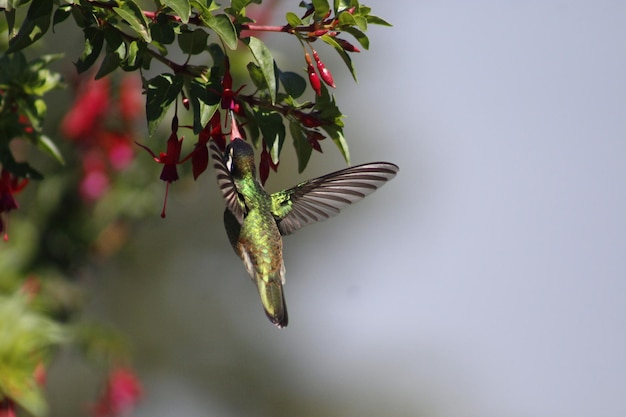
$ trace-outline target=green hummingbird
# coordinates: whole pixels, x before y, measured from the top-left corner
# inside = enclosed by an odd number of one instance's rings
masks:
[[[283,258],[282,236],[291,234],[305,225],[329,218],[339,213],[342,208],[358,201],[374,191],[395,176],[399,169],[395,164],[384,162],[368,163],[351,167],[300,183],[294,187],[271,194],[267,193],[257,178],[253,148],[241,138],[234,137],[223,153],[214,141],[209,142],[219,187],[225,200],[224,224],[230,242],[257,287],[266,314],[270,321],[281,328],[288,324],[288,315],[282,286],[285,282],[285,268]]]

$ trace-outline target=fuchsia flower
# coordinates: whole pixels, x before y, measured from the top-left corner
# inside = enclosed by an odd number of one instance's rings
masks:
[[[166,206],[169,189],[169,185],[174,181],[179,179],[177,168],[177,165],[186,161],[191,156],[188,156],[181,160],[180,157],[184,137],[178,139],[176,130],[173,130],[167,142],[167,151],[159,153],[159,157],[150,149],[148,147],[137,142],[137,144],[148,152],[153,158],[156,163],[163,164],[160,179],[166,182],[166,190],[163,207],[161,214],[162,219],[166,217]]]
[[[16,417],[15,407],[15,403],[11,400],[8,398],[4,398],[4,399],[0,401],[0,417]]]
[[[136,405],[142,394],[142,388],[138,379],[132,370],[120,367],[115,369],[109,374],[105,389],[97,402],[92,409],[94,417],[119,417],[132,410]]]
[[[28,179],[18,177],[11,173],[3,167],[0,173],[0,233],[4,233],[3,237],[6,242],[8,239],[8,234],[6,231],[6,226],[7,216],[9,212],[20,207],[14,197],[14,195],[20,192],[28,183]],[[5,216],[4,213],[8,213]]]

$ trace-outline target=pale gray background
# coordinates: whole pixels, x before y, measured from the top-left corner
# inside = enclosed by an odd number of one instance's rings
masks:
[[[354,164],[383,158],[402,167],[395,181],[333,220],[307,228],[286,239],[287,293],[291,322],[286,330],[275,330],[263,315],[256,291],[227,242],[221,223],[222,206],[212,177],[206,176],[194,184],[176,186],[185,192],[172,196],[166,223],[157,218],[135,246],[147,253],[130,276],[125,266],[109,267],[113,277],[95,286],[109,301],[94,301],[94,307],[129,334],[134,344],[135,364],[145,382],[146,398],[136,416],[420,416],[577,417],[626,415],[626,251],[626,116],[626,1],[395,1],[371,0],[375,13],[395,24],[393,28],[370,27],[371,50],[355,57],[360,83],[356,86],[328,48],[317,46],[336,78]],[[293,178],[293,161],[286,161],[267,187],[270,191],[345,166],[329,140],[302,177]],[[296,41],[287,39],[282,64],[303,65]]]

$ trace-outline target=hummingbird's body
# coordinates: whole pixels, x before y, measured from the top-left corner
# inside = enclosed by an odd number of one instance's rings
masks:
[[[235,251],[243,261],[246,269],[257,286],[267,316],[276,326],[283,327],[289,322],[282,287],[285,281],[285,270],[282,251],[282,235],[290,234],[307,224],[323,220],[338,214],[343,207],[359,200],[372,192],[396,175],[398,169],[396,165],[384,162],[365,164],[345,169],[299,184],[295,187],[269,195],[257,179],[252,147],[240,138],[236,138],[227,145],[225,153],[221,151],[212,140],[210,146],[219,185],[226,203],[224,222],[228,237]]]
[[[272,322],[281,327],[286,326],[288,321],[287,311],[282,289],[285,271],[282,254],[282,241],[281,236],[272,213],[272,198],[256,179],[254,168],[254,160],[252,155],[252,170],[236,171],[233,175],[234,182],[247,210],[242,225],[228,208],[224,211],[224,223],[229,240],[235,251],[243,261],[247,271],[258,287],[259,294],[265,307],[266,313]]]

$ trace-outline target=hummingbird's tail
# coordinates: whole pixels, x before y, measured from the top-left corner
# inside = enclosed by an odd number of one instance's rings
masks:
[[[284,297],[282,286],[280,279],[271,279],[267,281],[261,278],[257,279],[259,294],[266,314],[270,321],[280,328],[287,326],[288,322],[288,318],[287,309]]]

